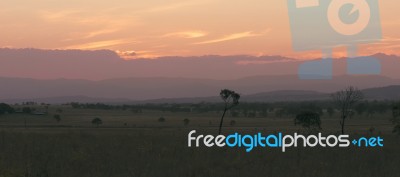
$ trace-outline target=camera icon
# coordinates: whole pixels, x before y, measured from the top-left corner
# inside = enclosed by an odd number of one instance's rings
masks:
[[[323,60],[319,61],[313,61],[307,62],[300,66],[299,71],[299,77],[302,79],[328,79],[332,78],[332,48],[339,46],[348,46],[347,70],[349,74],[380,74],[380,64],[378,60],[370,57],[357,57],[357,45],[362,44],[376,42],[382,40],[382,34],[380,22],[379,7],[378,0],[288,0],[288,9],[290,21],[290,25],[292,36],[292,46],[295,51],[322,50],[324,55]]]

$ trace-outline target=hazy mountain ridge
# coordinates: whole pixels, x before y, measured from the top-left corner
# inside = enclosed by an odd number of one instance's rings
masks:
[[[258,75],[296,75],[298,70],[298,66],[304,62],[298,59],[279,56],[249,56],[245,55],[229,56],[208,55],[204,56],[184,57],[162,57],[154,59],[147,59],[125,60],[119,57],[115,52],[108,50],[91,51],[69,50],[50,50],[28,49],[3,49],[0,49],[0,76],[7,77],[19,77],[41,79],[56,79],[60,78],[75,79],[100,80],[113,78],[148,77],[162,77],[177,78],[183,76],[189,78],[200,78],[224,80],[231,79],[236,79]],[[382,75],[388,77],[396,78],[400,79],[400,71],[396,68],[400,68],[400,58],[397,56],[381,54],[373,55],[381,60],[382,66]],[[338,76],[346,74],[346,63],[344,59],[334,59],[334,75]]]
[[[381,60],[383,68],[382,76],[357,76],[345,75],[345,60],[341,59],[334,60],[334,78],[330,80],[299,80],[297,76],[297,67],[304,61],[278,56],[262,56],[258,57],[242,55],[234,56],[218,56],[214,55],[194,57],[165,57],[154,59],[123,60],[114,52],[109,50],[91,51],[69,50],[8,49],[0,49],[0,91],[0,100],[14,100],[41,99],[56,102],[60,100],[78,100],[114,102],[178,98],[187,98],[200,100],[204,97],[214,97],[221,89],[226,88],[232,89],[244,95],[248,95],[282,90],[301,90],[327,93],[339,90],[349,85],[357,86],[361,89],[400,85],[400,62],[399,57],[380,54],[373,55]],[[247,98],[251,100],[283,100],[288,95],[279,95],[276,91],[275,95],[259,95]],[[309,92],[303,92],[302,94],[295,93],[290,97],[298,99],[316,98],[324,96]],[[384,92],[395,94],[389,90]]]
[[[10,103],[19,103],[31,101],[42,103],[60,104],[73,102],[86,103],[95,103],[118,104],[131,104],[162,103],[189,103],[212,102],[221,102],[220,96],[200,97],[174,98],[154,99],[138,101],[130,100],[131,99],[117,98],[112,99],[110,98],[95,98],[84,96],[66,96],[64,97],[38,98],[30,99],[20,99],[0,100],[0,101]],[[273,102],[296,101],[303,101],[326,100],[330,99],[331,93],[325,93],[313,91],[297,90],[286,90],[282,91],[275,91],[245,95],[241,95],[241,102]],[[385,87],[375,88],[366,89],[362,90],[367,100],[400,100],[400,84],[395,86],[389,86]]]
[[[221,89],[226,88],[232,89],[246,96],[241,100],[258,101],[263,101],[267,100],[272,101],[323,99],[327,98],[326,93],[330,93],[341,89],[349,85],[356,86],[361,89],[367,89],[365,92],[373,98],[381,99],[394,98],[399,96],[399,87],[390,85],[400,85],[400,80],[379,76],[338,76],[331,80],[300,80],[295,76],[255,76],[240,79],[230,80],[193,79],[185,78],[135,78],[111,79],[98,81],[61,79],[53,80],[42,80],[15,78],[0,78],[0,101],[21,100],[41,100],[60,103],[61,102],[70,102],[75,100],[84,102],[85,100],[89,102],[126,102],[144,100],[172,100],[168,98],[178,99],[202,101],[205,97],[209,100],[220,100],[212,97],[218,94]],[[376,91],[367,88],[375,88],[377,87],[385,87],[383,88],[376,88],[380,91]]]

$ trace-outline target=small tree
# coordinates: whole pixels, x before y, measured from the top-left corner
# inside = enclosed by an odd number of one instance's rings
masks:
[[[235,120],[231,120],[230,123],[231,126],[235,126],[236,125],[236,121]]]
[[[376,129],[374,128],[376,127],[370,127],[368,130],[369,133],[372,134],[374,133]]]
[[[392,120],[391,120],[395,127],[394,126],[393,133],[398,133],[400,136],[400,119],[399,121],[400,113],[400,103],[395,104],[392,108],[392,113],[393,117]]]
[[[364,97],[362,92],[356,88],[352,86],[350,86],[346,88],[331,95],[332,98],[339,109],[341,113],[341,119],[340,123],[341,127],[341,133],[344,134],[344,128],[346,119],[353,113],[352,109],[355,103],[361,101]]]
[[[186,118],[183,120],[184,125],[187,126],[189,125],[190,120]]]
[[[165,122],[165,118],[164,117],[160,117],[158,120],[158,122]]]
[[[237,93],[231,90],[226,89],[222,89],[220,93],[221,98],[224,102],[224,111],[220,121],[219,130],[219,134],[221,134],[221,133],[223,122],[224,117],[227,111],[231,109],[235,106],[239,104],[240,95]]]
[[[260,117],[265,117],[263,118],[268,117],[268,110],[266,109],[264,109],[259,113]]]
[[[103,123],[101,119],[97,117],[92,120],[92,124],[96,126],[98,129],[99,125],[101,125]]]
[[[400,125],[396,125],[393,130],[393,133],[398,133],[396,134],[400,135]]]
[[[399,118],[400,116],[400,104],[396,105],[395,104],[392,108],[392,116],[393,116],[391,121],[392,121],[393,124],[399,124],[400,122]]]
[[[22,110],[23,113],[30,114],[34,111],[34,109],[29,107],[23,107]],[[28,116],[24,116],[24,127],[27,128],[27,120],[26,117]]]
[[[334,108],[330,107],[327,108],[327,112],[330,118],[331,117],[333,116],[335,111]]]
[[[59,123],[61,120],[61,116],[58,114],[57,114],[52,117]]]
[[[33,111],[34,110],[29,107],[23,107],[22,110],[23,113],[29,114],[33,112]]]
[[[0,103],[0,115],[3,114],[9,113],[13,113],[14,111],[14,109],[9,105],[4,103]]]
[[[295,121],[295,125],[300,125],[304,128],[305,128],[310,132],[315,129],[321,129],[321,124],[320,115],[317,113],[308,111],[306,112],[301,113],[297,115],[296,116]]]
[[[62,113],[64,111],[60,108],[59,108],[55,111],[58,113]]]

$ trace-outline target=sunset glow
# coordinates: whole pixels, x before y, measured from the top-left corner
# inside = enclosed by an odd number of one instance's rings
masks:
[[[0,47],[17,48],[62,49],[77,49],[88,50],[107,49],[114,50],[123,57],[128,59],[139,58],[152,58],[162,56],[185,56],[216,55],[279,55],[300,58],[314,58],[321,55],[319,51],[299,52],[294,52],[291,45],[291,38],[286,1],[273,1],[257,0],[253,1],[205,0],[150,0],[146,1],[130,0],[105,1],[93,0],[82,1],[76,0],[62,0],[58,1],[46,0],[29,1],[15,0],[5,0],[0,3],[0,20],[1,24]],[[360,46],[360,54],[366,55],[380,52],[381,53],[400,55],[400,26],[399,15],[394,7],[400,7],[400,2],[395,0],[380,1],[381,19],[384,39],[379,43]],[[346,54],[342,52],[334,55],[339,57]]]

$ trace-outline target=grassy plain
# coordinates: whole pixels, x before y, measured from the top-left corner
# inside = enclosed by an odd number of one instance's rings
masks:
[[[391,133],[393,126],[390,122],[390,114],[384,115],[375,115],[371,117],[356,116],[349,120],[345,130],[350,134],[355,135],[382,136],[386,145],[382,148],[291,148],[283,154],[280,149],[272,149],[258,148],[247,154],[244,149],[234,148],[187,148],[187,133],[194,129],[203,134],[216,134],[220,113],[216,112],[200,113],[192,113],[153,111],[145,110],[141,113],[135,113],[131,111],[112,110],[76,109],[66,106],[50,106],[48,115],[7,114],[0,116],[0,177],[69,177],[73,176],[86,177],[156,177],[160,176],[173,177],[194,177],[279,176],[336,177],[340,176],[353,177],[394,177],[400,175],[400,137]],[[272,114],[266,118],[226,117],[223,132],[228,133],[236,131],[241,132],[255,132],[272,133],[282,131],[286,133],[304,130],[300,127],[294,126],[293,119],[289,117],[275,118]],[[340,131],[337,115],[322,117],[322,132],[326,134],[336,134]],[[90,123],[95,116],[103,119],[103,124],[97,128]],[[52,116],[56,114],[61,114],[61,121],[57,122]],[[189,125],[185,126],[183,122],[185,118],[190,120]],[[164,117],[166,122],[158,122],[159,117]],[[235,120],[236,124],[230,126],[230,120]],[[27,119],[27,128],[24,127],[24,119]],[[62,113],[58,113],[56,109],[62,109]]]

